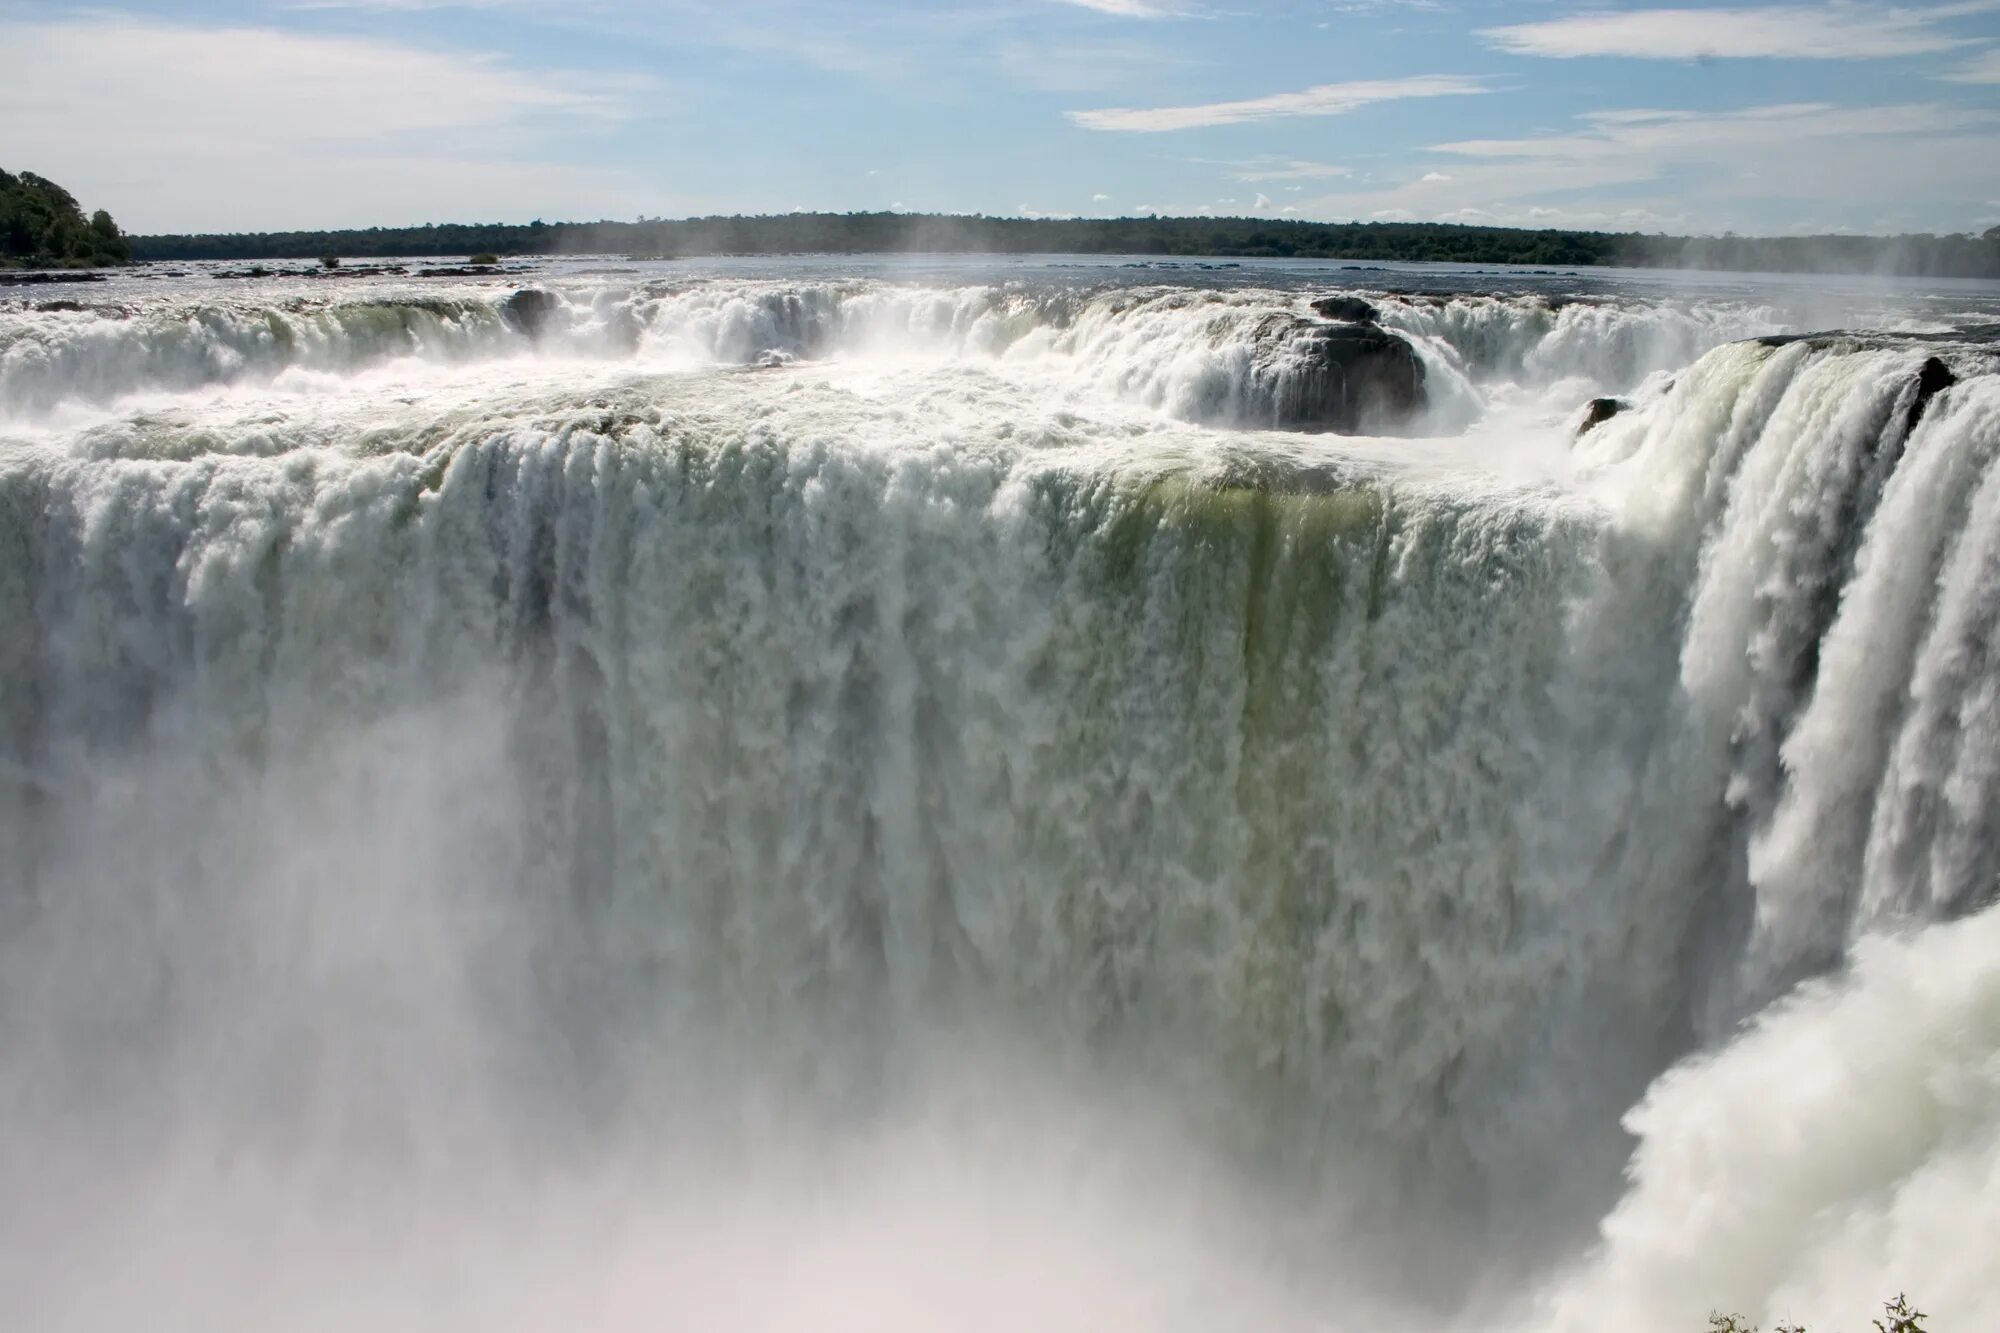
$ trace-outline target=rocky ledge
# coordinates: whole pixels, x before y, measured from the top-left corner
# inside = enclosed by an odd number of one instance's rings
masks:
[[[1259,332],[1262,351],[1252,372],[1256,397],[1248,424],[1294,430],[1353,434],[1396,431],[1426,407],[1425,365],[1408,340],[1359,318],[1345,298],[1328,298],[1341,313],[1328,322],[1303,319],[1278,319]]]

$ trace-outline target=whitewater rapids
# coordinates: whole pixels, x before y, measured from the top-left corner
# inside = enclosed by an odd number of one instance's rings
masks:
[[[0,1283],[25,1329],[1061,1328],[1699,1329],[1711,1308],[1847,1330],[1905,1289],[1950,1333],[2000,1321],[2000,952],[2000,372],[1991,293],[1865,294],[1835,313],[1779,288],[1697,293],[1473,275],[1372,291],[1329,273],[591,274],[572,264],[515,284],[134,282],[94,304],[0,302]],[[1330,289],[1354,289],[1423,362],[1427,406],[1380,436],[1256,429],[1299,365],[1286,331]],[[1586,402],[1611,394],[1624,410],[1579,437]]]

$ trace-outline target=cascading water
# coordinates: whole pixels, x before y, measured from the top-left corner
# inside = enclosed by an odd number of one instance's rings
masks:
[[[1998,357],[1950,334],[1753,340],[1798,324],[1777,296],[1367,294],[1376,322],[1421,361],[1425,405],[1366,439],[1255,430],[1322,336],[1305,287],[1086,287],[1012,277],[973,285],[749,279],[555,283],[546,309],[495,291],[144,295],[108,310],[0,310],[0,1229],[26,1327],[1107,1327],[1325,1326],[1335,1310],[1389,1327],[1694,1329],[1711,1307],[1844,1323],[1906,1285],[1954,1328],[2000,1320],[2000,1287],[1929,1211],[1992,1212],[2000,969],[1991,947],[2000,793]],[[1631,405],[1573,442],[1577,408],[1609,392]]]

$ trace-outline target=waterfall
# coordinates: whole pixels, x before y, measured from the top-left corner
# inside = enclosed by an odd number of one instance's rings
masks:
[[[275,1179],[301,1158],[462,1184],[504,1159],[549,1191],[584,1190],[564,1167],[604,1152],[744,1154],[892,1122],[948,1067],[1033,1118],[1044,1079],[1094,1099],[1292,1217],[1299,1237],[1391,1252],[1384,1271],[1450,1251],[1466,1272],[1408,1299],[1480,1319],[1540,1286],[1534,1321],[1669,1330],[1719,1304],[1842,1320],[1906,1284],[1967,1328],[2000,1315],[2000,1291],[1904,1211],[1982,1206],[1965,1175],[1993,1159],[1992,913],[2000,775],[2000,379],[1989,351],[1934,339],[1768,338],[1761,308],[1370,295],[1462,406],[1562,383],[1553,402],[1650,386],[1575,444],[1549,424],[1569,480],[1396,461],[1390,445],[1231,429],[1214,404],[1258,386],[1256,329],[1308,316],[1301,297],[1270,291],[936,289],[742,282],[567,291],[546,330],[523,329],[491,294],[311,307],[160,304],[120,314],[0,314],[0,701],[0,1092],[13,1123],[89,1149],[56,1161],[25,1133],[0,1150],[0,1180],[52,1180],[99,1229],[103,1164],[181,1184],[217,1151]],[[1186,1309],[1083,1303],[1106,1317],[1170,1323]],[[1077,1205],[1124,1225],[1129,1182]],[[1551,1269],[1603,1219],[1603,1246],[1575,1271]]]

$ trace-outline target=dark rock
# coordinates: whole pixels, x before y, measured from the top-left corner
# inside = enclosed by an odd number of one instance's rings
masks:
[[[51,300],[38,303],[34,308],[38,311],[46,313],[83,313],[89,308],[79,302],[72,300]]]
[[[1956,383],[1959,377],[1939,358],[1933,356],[1926,359],[1920,368],[1915,380],[1915,392],[1906,416],[1905,435],[1913,431],[1921,420],[1932,398],[1938,393]]]
[[[1576,432],[1576,438],[1580,438],[1595,428],[1626,410],[1631,405],[1622,399],[1612,397],[1599,397],[1588,402],[1583,420]]]
[[[407,276],[408,271],[405,266],[395,265],[353,266],[343,265],[332,268],[323,267],[303,271],[296,276],[320,279],[346,279],[385,276]]]
[[[501,306],[503,318],[511,325],[532,339],[539,339],[560,304],[559,300],[552,292],[536,289],[521,289],[508,298]]]
[[[1299,319],[1274,328],[1268,335],[1272,346],[1253,371],[1265,424],[1285,429],[1355,433],[1397,426],[1425,406],[1425,365],[1408,342],[1373,325],[1315,323]]]
[[[1435,308],[1444,308],[1448,306],[1452,298],[1444,294],[1404,288],[1386,288],[1381,290],[1381,295],[1394,297],[1408,304],[1429,306]]]
[[[1348,295],[1335,295],[1314,300],[1309,307],[1317,314],[1330,320],[1362,324],[1375,324],[1379,322],[1379,313],[1371,303],[1359,297]]]
[[[520,267],[504,268],[493,265],[475,266],[454,266],[428,267],[418,269],[414,275],[418,277],[494,277],[509,273],[517,273],[523,271]]]
[[[97,272],[62,270],[30,270],[26,271],[0,271],[0,286],[31,285],[95,282],[107,281],[106,275]]]
[[[318,265],[309,268],[299,267],[272,267],[262,264],[254,263],[245,268],[213,270],[209,276],[218,280],[238,280],[272,278],[288,278],[322,280],[335,280],[390,276],[407,276],[407,267],[400,265],[343,265],[334,269]]]

